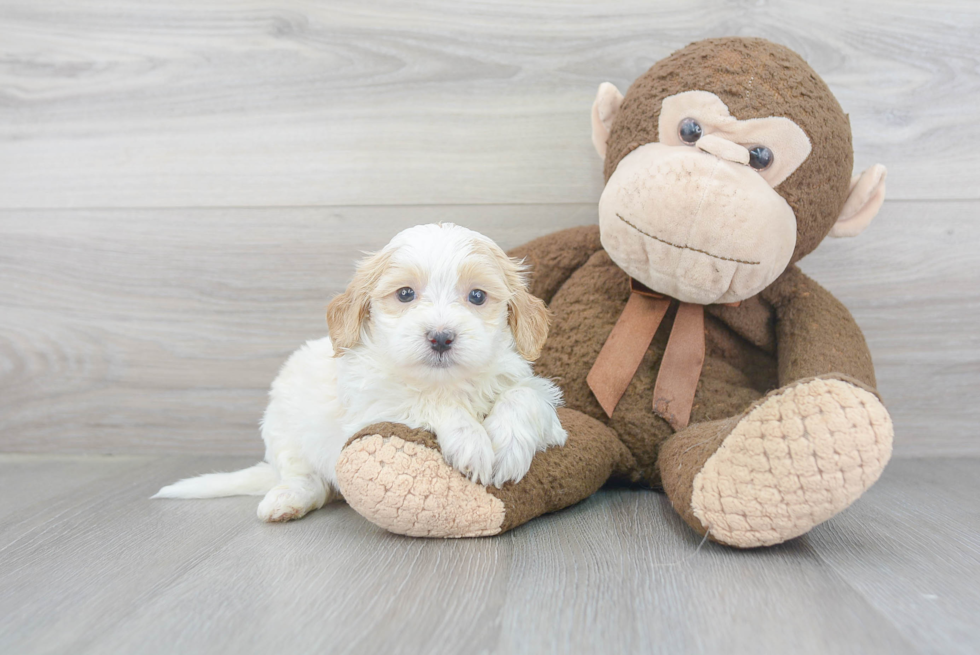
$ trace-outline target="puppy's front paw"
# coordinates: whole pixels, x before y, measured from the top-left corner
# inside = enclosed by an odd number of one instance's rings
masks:
[[[514,443],[508,447],[497,451],[494,462],[492,484],[496,487],[501,487],[507,482],[518,482],[525,476],[529,469],[534,455],[533,449],[529,452],[524,448],[519,448]]]
[[[495,453],[493,484],[498,487],[509,481],[517,482],[525,476],[529,469],[535,453],[548,447],[564,445],[567,435],[561,425],[553,405],[528,389],[514,390],[500,399],[483,423],[491,440]]]
[[[512,481],[516,482],[523,478],[529,469],[537,447],[537,436],[532,428],[524,424],[509,422],[504,413],[492,414],[486,420],[484,425],[490,437],[495,453],[493,468],[492,484],[500,488],[504,483]]]
[[[458,470],[475,483],[485,485],[490,483],[493,471],[494,455],[490,440],[482,426],[475,423],[471,425],[459,426],[437,435],[444,457],[448,463]]]

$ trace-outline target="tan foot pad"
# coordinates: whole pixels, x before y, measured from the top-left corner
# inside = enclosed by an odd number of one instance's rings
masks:
[[[362,437],[351,442],[342,452],[337,464],[337,474],[341,492],[349,505],[365,518],[388,531],[409,536],[445,538],[491,536],[499,533],[505,517],[504,502],[488,493],[484,487],[471,482],[446,463],[439,451],[393,436],[387,438],[376,434]]]
[[[716,541],[743,548],[776,544],[803,534],[847,507],[876,481],[891,455],[893,428],[886,409],[873,394],[844,381],[817,379],[798,385],[767,399],[748,413],[738,424],[693,480],[692,511]]]

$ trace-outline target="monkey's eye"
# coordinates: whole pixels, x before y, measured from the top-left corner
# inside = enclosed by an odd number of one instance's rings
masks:
[[[774,154],[770,149],[764,146],[757,146],[749,150],[750,159],[749,164],[752,168],[761,171],[766,169],[771,166],[774,160]]]
[[[679,124],[678,131],[679,136],[682,141],[689,144],[692,144],[699,140],[702,135],[702,128],[698,122],[691,118],[683,118]]]
[[[478,289],[474,289],[469,293],[468,298],[469,302],[475,305],[480,305],[484,304],[487,298],[486,293],[482,290]]]
[[[404,303],[408,303],[414,300],[416,295],[414,290],[409,287],[404,287],[399,289],[396,293],[397,297],[399,301]]]

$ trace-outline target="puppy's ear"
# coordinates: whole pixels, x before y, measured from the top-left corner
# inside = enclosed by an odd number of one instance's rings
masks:
[[[326,315],[329,335],[333,345],[335,357],[342,355],[345,350],[352,348],[360,343],[363,324],[369,319],[371,294],[384,272],[391,255],[385,251],[370,256],[361,263],[347,289],[328,304]]]
[[[550,312],[543,301],[529,293],[525,275],[526,266],[521,261],[510,258],[494,243],[490,249],[495,259],[503,272],[505,283],[511,294],[508,304],[509,322],[518,351],[527,361],[534,361],[538,358],[547,338],[550,319]]]
[[[543,301],[529,293],[524,282],[520,279],[520,286],[515,291],[509,305],[509,322],[513,332],[518,351],[527,361],[535,361],[539,356],[547,338],[550,319],[550,314]]]

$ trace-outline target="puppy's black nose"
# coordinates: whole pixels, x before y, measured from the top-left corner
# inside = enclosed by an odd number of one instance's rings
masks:
[[[431,332],[427,335],[430,343],[433,350],[439,353],[442,353],[450,349],[456,336],[454,332],[450,331],[441,331],[439,332]]]

